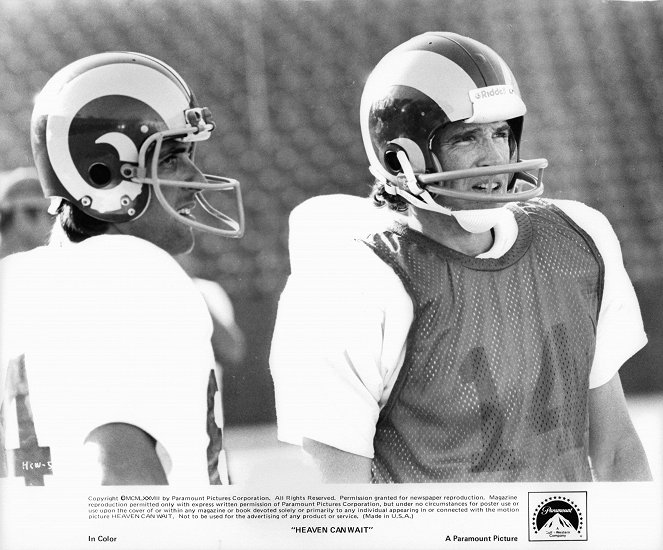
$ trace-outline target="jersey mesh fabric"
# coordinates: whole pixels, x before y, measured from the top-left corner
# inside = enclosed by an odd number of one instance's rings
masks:
[[[460,254],[400,224],[363,241],[398,274],[415,305],[415,319],[408,337],[406,358],[393,391],[378,420],[374,441],[373,482],[486,482],[591,480],[588,452],[588,383],[603,285],[603,262],[591,238],[560,210],[542,200],[513,206],[520,233],[512,248],[498,259],[477,259]]]

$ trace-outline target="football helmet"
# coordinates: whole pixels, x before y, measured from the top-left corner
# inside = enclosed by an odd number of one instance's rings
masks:
[[[543,193],[542,173],[547,164],[545,159],[521,161],[519,155],[520,140],[526,107],[522,100],[516,80],[506,63],[492,49],[473,39],[448,32],[428,32],[413,38],[392,50],[378,63],[367,79],[361,99],[360,114],[361,130],[371,172],[390,194],[400,196],[417,207],[449,214],[450,210],[435,202],[430,193],[468,200],[498,203],[527,200]],[[472,123],[507,122],[512,130],[511,152],[514,163],[444,172],[432,148],[437,131],[446,124],[457,121]],[[501,173],[513,174],[506,189],[499,192],[474,193],[450,189],[441,184],[445,181]],[[532,176],[525,170],[538,170],[537,177]]]
[[[127,222],[139,218],[155,197],[167,212],[181,222],[197,229],[228,237],[241,237],[244,230],[244,216],[240,185],[237,180],[219,176],[205,175],[205,182],[179,181],[159,178],[159,154],[165,139],[192,143],[190,153],[192,160],[196,142],[208,139],[215,128],[209,109],[198,106],[194,95],[183,79],[169,66],[153,57],[133,52],[107,52],[83,58],[61,69],[50,79],[36,99],[31,122],[31,141],[35,162],[45,196],[57,204],[64,198],[94,218],[112,223]],[[178,186],[194,189],[204,222],[176,210],[164,197],[162,186]],[[221,212],[218,200],[231,210],[232,216]],[[226,194],[216,192],[232,192],[232,200]]]

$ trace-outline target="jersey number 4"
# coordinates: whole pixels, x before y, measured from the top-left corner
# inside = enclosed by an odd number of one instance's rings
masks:
[[[13,476],[24,478],[25,485],[32,486],[44,486],[44,475],[52,475],[52,467],[50,451],[50,447],[39,447],[30,402],[29,390],[25,366],[25,357],[22,355],[10,361],[7,372],[5,391],[0,409],[0,477],[9,477],[9,472],[13,470]],[[15,402],[18,430],[19,448],[7,450],[5,442],[7,411],[12,402]]]

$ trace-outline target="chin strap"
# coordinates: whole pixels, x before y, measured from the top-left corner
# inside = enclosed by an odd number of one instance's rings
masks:
[[[398,182],[397,184],[390,182],[371,167],[369,167],[372,174],[384,185],[385,191],[392,195],[396,195],[401,197],[414,206],[422,209],[431,211],[446,215],[453,215],[452,211],[436,202],[428,191],[419,184],[409,159],[404,151],[400,150],[396,154],[403,171],[397,176]]]
[[[507,209],[503,206],[493,208],[466,210],[452,210],[437,203],[429,192],[419,184],[409,159],[404,151],[397,151],[397,157],[403,170],[398,176],[398,183],[394,184],[388,181],[371,166],[368,167],[374,177],[384,185],[385,191],[390,194],[400,196],[415,207],[453,217],[465,231],[472,233],[482,233],[490,230],[497,225],[502,218],[507,213]]]

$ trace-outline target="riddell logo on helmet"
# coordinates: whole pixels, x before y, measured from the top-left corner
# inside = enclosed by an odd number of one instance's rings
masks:
[[[497,85],[488,87],[477,89],[472,92],[472,99],[475,100],[487,99],[490,98],[503,95],[510,95],[515,93],[514,87],[507,85]]]

